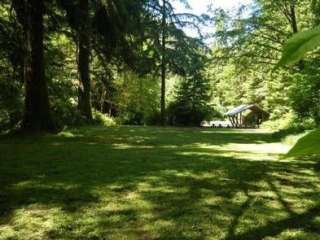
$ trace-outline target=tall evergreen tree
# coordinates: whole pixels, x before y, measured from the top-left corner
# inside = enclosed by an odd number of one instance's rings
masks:
[[[165,126],[166,122],[166,80],[168,72],[177,73],[183,76],[184,72],[184,62],[193,51],[194,41],[201,45],[201,38],[195,39],[187,36],[182,29],[187,26],[198,30],[200,37],[202,37],[200,31],[200,25],[204,22],[202,17],[187,13],[176,13],[174,8],[169,0],[164,0],[160,1],[156,0],[148,0],[146,5],[147,11],[151,14],[152,24],[149,25],[153,28],[146,33],[151,35],[151,39],[153,38],[154,43],[153,47],[157,53],[155,57],[159,63],[161,84],[160,105],[160,123]],[[188,8],[189,8],[187,1],[181,0],[179,1]]]
[[[212,93],[210,83],[210,79],[207,78],[204,73],[204,69],[206,65],[207,59],[205,55],[198,54],[193,54],[187,68],[186,74],[184,78],[181,82],[176,92],[176,96],[175,101],[170,104],[169,109],[169,122],[174,125],[179,125],[200,126],[200,124],[203,120],[207,120],[213,113],[213,109],[211,105],[211,101]],[[202,51],[200,48],[199,51],[201,53]]]
[[[138,26],[143,8],[143,0],[136,1],[120,0],[95,1],[85,0],[79,0],[70,2],[59,0],[60,6],[66,10],[70,26],[75,30],[75,39],[78,46],[78,68],[80,77],[78,106],[80,111],[87,120],[92,120],[91,99],[90,62],[89,58],[93,50],[104,61],[106,66],[113,60],[127,64],[133,67],[135,59],[134,52],[136,47],[132,42],[132,36],[138,34],[140,29]]]
[[[51,117],[49,103],[47,82],[45,78],[44,59],[44,48],[43,44],[44,34],[43,18],[45,11],[45,6],[43,1],[33,0],[22,1],[20,0],[13,0],[13,4],[18,20],[22,26],[25,40],[24,51],[24,66],[25,96],[25,110],[22,124],[22,128],[26,130],[37,131],[45,131],[54,129],[54,125]]]

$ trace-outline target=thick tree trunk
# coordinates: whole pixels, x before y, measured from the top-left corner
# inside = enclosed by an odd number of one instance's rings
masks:
[[[81,17],[80,21],[81,23],[79,27],[79,41],[78,46],[79,44],[78,66],[80,78],[79,87],[79,93],[78,106],[81,113],[86,119],[90,121],[92,120],[91,97],[91,86],[89,72],[89,57],[90,53],[89,20],[89,11],[88,0],[80,0],[79,8]]]
[[[161,68],[161,113],[160,111],[161,116],[159,117],[161,117],[160,122],[161,120],[161,125],[165,125],[166,123],[166,98],[165,100],[166,94],[166,0],[163,0],[162,19],[162,49]]]
[[[49,104],[47,83],[44,72],[44,59],[43,36],[44,32],[43,23],[44,5],[42,0],[28,0],[22,3],[18,1],[14,1],[14,6],[18,16],[19,20],[23,26],[25,38],[25,53],[24,70],[25,92],[25,109],[24,118],[22,124],[22,129],[29,131],[51,131],[55,128],[51,117]]]

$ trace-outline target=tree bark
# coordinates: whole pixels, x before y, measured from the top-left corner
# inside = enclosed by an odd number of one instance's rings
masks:
[[[47,82],[45,78],[43,37],[44,33],[43,21],[44,9],[44,4],[42,0],[27,0],[23,1],[13,1],[13,6],[16,12],[19,21],[23,27],[25,40],[24,53],[24,70],[25,92],[25,110],[22,125],[22,130],[35,132],[40,131],[51,131],[55,129],[51,116],[50,111],[48,92]]]
[[[291,21],[290,21],[293,34],[295,34],[299,32],[297,20],[296,9],[296,4],[295,2],[291,2],[290,5],[290,15],[289,13],[290,17]],[[301,71],[304,70],[304,61],[302,60],[300,60],[298,64],[298,66]]]
[[[291,22],[291,26],[293,33],[298,33],[297,17],[296,16],[295,4],[293,3],[291,3],[290,6],[290,14]]]
[[[163,0],[162,15],[162,48],[161,67],[161,113],[160,111],[161,117],[160,121],[163,126],[166,124],[166,98],[165,100],[166,94],[166,0]]]
[[[81,16],[78,34],[79,39],[78,46],[79,44],[78,61],[78,68],[80,77],[79,86],[78,107],[81,113],[88,121],[92,121],[91,97],[91,85],[89,73],[89,66],[90,46],[90,42],[89,11],[89,5],[88,0],[80,0],[79,4],[80,16]]]

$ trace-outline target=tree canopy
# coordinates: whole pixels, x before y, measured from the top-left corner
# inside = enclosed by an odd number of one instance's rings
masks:
[[[98,111],[122,124],[158,124],[199,125],[203,121],[222,117],[227,110],[238,105],[256,103],[271,113],[271,122],[290,118],[317,124],[320,120],[320,93],[318,51],[320,14],[318,10],[320,5],[318,0],[278,0],[254,0],[252,5],[242,6],[236,11],[214,8],[206,15],[196,15],[189,11],[177,12],[171,0],[103,0],[46,1],[24,0],[5,0],[0,3],[0,126],[1,130],[18,129],[30,131],[52,131],[67,126],[93,123]],[[214,31],[209,42],[204,36],[202,26],[210,26]],[[195,29],[199,37],[190,36],[185,29]],[[187,10],[190,6],[187,0],[181,1]]]

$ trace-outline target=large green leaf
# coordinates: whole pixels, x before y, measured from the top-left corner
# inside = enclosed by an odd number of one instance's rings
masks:
[[[283,54],[281,59],[277,65],[277,67],[295,63],[302,59],[307,52],[314,50],[318,47],[320,47],[320,28],[316,29],[310,30],[298,33],[294,35],[289,39],[285,45],[283,50]]]

